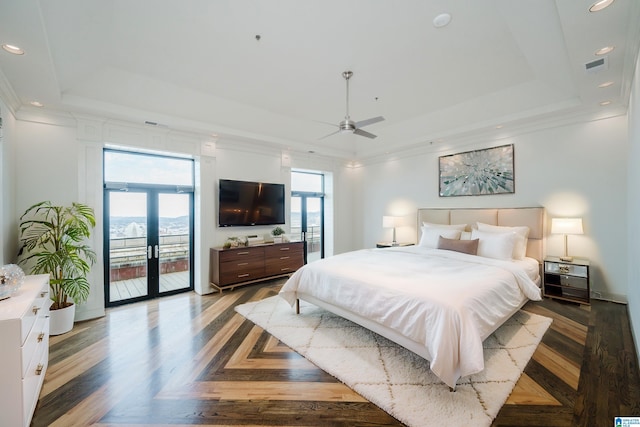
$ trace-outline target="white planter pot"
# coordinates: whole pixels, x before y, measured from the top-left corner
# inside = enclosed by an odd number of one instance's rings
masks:
[[[274,239],[274,243],[282,243],[283,241],[283,237],[281,236],[274,236],[273,239]]]
[[[75,304],[70,306],[62,309],[54,310],[50,310],[50,335],[60,335],[70,331],[73,327],[75,314]]]

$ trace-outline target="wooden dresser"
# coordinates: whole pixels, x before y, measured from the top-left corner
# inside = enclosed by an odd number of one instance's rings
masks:
[[[26,276],[24,284],[13,296],[0,302],[0,340],[2,344],[0,355],[0,376],[1,380],[0,395],[0,426],[29,426],[43,382],[48,363],[49,329],[49,275],[37,275],[35,276]]]
[[[304,242],[283,243],[225,249],[221,248],[210,248],[210,280],[211,286],[220,291],[251,283],[288,275],[294,272],[304,264],[303,248]]]

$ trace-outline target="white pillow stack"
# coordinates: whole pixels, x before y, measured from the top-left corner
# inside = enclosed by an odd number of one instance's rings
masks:
[[[479,256],[490,258],[505,260],[511,260],[513,257],[514,248],[516,240],[515,233],[496,233],[477,230],[473,229],[472,232],[472,239],[479,239],[477,254]]]
[[[520,260],[525,258],[527,249],[528,236],[530,231],[529,227],[525,226],[498,226],[477,222],[478,231],[487,233],[512,235],[513,243],[512,255],[509,258]],[[477,254],[480,255],[480,247]]]
[[[423,226],[421,228],[422,233],[419,245],[420,246],[431,248],[437,248],[439,237],[441,236],[448,239],[460,239],[461,232],[466,228],[466,224],[448,225],[438,224],[423,222]]]

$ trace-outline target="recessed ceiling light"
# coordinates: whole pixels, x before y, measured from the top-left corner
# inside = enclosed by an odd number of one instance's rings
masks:
[[[505,126],[501,125],[498,125],[494,127],[497,129],[501,129]]]
[[[22,55],[25,53],[24,50],[14,45],[8,44],[3,44],[2,47],[4,50],[10,53],[17,55]]]
[[[600,88],[605,88],[610,86],[614,84],[614,82],[612,81],[608,81],[603,83],[597,86]]]
[[[607,100],[609,101],[603,101],[598,104],[601,106],[606,106],[611,104],[611,101]]]
[[[450,23],[451,19],[451,15],[448,13],[442,13],[438,15],[433,19],[433,25],[437,28],[441,28],[446,26]]]
[[[605,46],[605,47],[598,49],[594,54],[599,56],[607,54],[611,52],[615,49],[615,46]]]
[[[601,0],[597,1],[589,7],[589,11],[591,12],[595,12],[600,11],[604,9],[613,3],[614,0]]]
[[[41,102],[37,101],[32,101],[29,103],[33,106],[38,107],[43,107],[43,104]]]

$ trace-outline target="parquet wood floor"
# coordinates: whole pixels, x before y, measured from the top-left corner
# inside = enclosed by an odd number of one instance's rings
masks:
[[[205,296],[190,293],[109,309],[105,317],[77,324],[71,333],[51,338],[50,362],[41,396],[32,422],[32,426],[183,426],[187,425],[284,426],[394,426],[400,423],[236,313],[234,305],[275,295],[283,281],[240,288],[230,292]],[[595,301],[590,308],[548,300],[527,303],[526,310],[551,317],[554,321],[513,392],[494,422],[494,426],[613,426],[613,416],[640,416],[640,379],[625,305]]]

